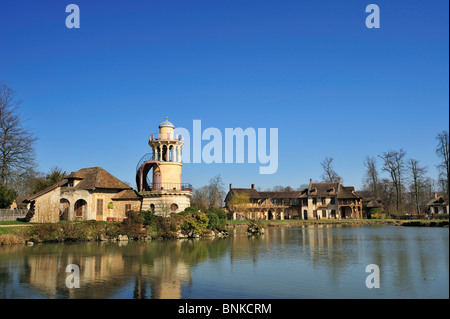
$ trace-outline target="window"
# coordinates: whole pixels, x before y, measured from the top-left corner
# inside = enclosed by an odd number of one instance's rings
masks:
[[[325,218],[327,217],[326,210],[322,210],[322,217]]]
[[[321,198],[321,203],[324,204],[326,203],[326,198],[324,197]]]
[[[97,199],[97,216],[102,216],[103,214],[103,199]]]
[[[125,213],[129,211],[131,211],[131,204],[125,204]]]
[[[315,205],[317,204],[317,198],[313,198],[312,200],[312,204]]]
[[[335,205],[335,197],[331,197],[330,199],[330,203],[331,205]]]

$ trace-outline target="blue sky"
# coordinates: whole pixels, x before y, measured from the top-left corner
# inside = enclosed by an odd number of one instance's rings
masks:
[[[184,164],[182,180],[198,187],[206,185],[211,177],[220,174],[226,184],[233,183],[236,187],[288,185],[296,187],[312,179],[319,180],[322,173],[320,163],[326,156],[334,158],[334,168],[343,178],[346,185],[360,186],[364,171],[363,159],[367,156],[376,156],[390,149],[402,149],[429,169],[429,176],[437,178],[436,134],[449,126],[449,84],[448,1],[355,1],[263,1],[245,0],[209,1],[17,1],[3,0],[0,6],[0,80],[15,90],[22,103],[21,111],[26,122],[39,139],[36,145],[38,168],[44,172],[56,165],[69,172],[85,167],[99,166],[134,186],[135,167],[141,156],[148,152],[148,137],[166,117],[177,126],[192,129],[193,120],[202,120],[202,128],[215,127],[224,132],[225,128],[278,128],[278,172],[272,175],[259,175],[259,164]],[[69,29],[65,27],[66,5],[76,3],[81,10],[80,29]],[[381,29],[367,29],[365,8],[370,2],[380,6]]]

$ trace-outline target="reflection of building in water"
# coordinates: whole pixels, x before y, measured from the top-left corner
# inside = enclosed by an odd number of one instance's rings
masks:
[[[76,253],[65,253],[62,255],[43,252],[38,252],[35,254],[28,256],[24,279],[45,295],[51,298],[105,298],[112,297],[115,290],[125,284],[124,275],[126,275],[125,262],[122,254],[116,253],[82,257],[78,257]],[[71,274],[66,272],[66,267],[71,264],[76,264],[80,270],[80,288],[74,289],[70,289],[66,287],[66,278]]]
[[[181,297],[182,285],[192,282],[189,265],[185,260],[199,260],[196,249],[196,245],[184,245],[180,241],[172,243],[129,243],[122,248],[123,243],[92,243],[80,245],[46,245],[34,247],[32,254],[26,256],[25,263],[21,277],[23,282],[29,283],[33,289],[50,298],[67,298],[100,299],[116,297],[117,293],[126,291],[133,292],[133,298],[177,299]],[[80,270],[80,288],[70,289],[66,287],[66,279],[71,274],[66,272],[66,267],[71,264],[77,265]],[[134,283],[134,292],[123,288]]]
[[[152,299],[181,299],[181,288],[183,283],[191,281],[191,277],[189,265],[179,260],[175,260],[169,256],[164,256],[157,258],[153,261],[153,265],[144,269],[144,275],[147,277],[151,284],[151,295]]]

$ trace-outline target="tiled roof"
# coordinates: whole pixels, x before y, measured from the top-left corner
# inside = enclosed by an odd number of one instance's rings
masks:
[[[309,195],[314,196],[322,197],[326,197],[332,195],[336,195],[337,192],[339,187],[339,183],[311,183],[309,189]]]
[[[302,191],[273,191],[271,192],[259,192],[260,197],[263,198],[299,198],[306,197],[306,193],[305,195]]]
[[[72,189],[77,190],[84,190],[107,189],[128,190],[132,190],[131,187],[121,181],[100,167],[94,167],[90,168],[85,168],[67,175],[65,179],[35,194],[31,195],[26,198],[26,201],[32,201],[37,198],[61,186],[67,186],[69,179],[75,179],[82,180]]]
[[[76,178],[82,180],[73,188],[76,189],[90,190],[99,189],[131,189],[131,187],[121,181],[100,167],[93,167],[91,168],[85,168],[80,170],[76,172],[72,172],[69,176],[76,176]]]
[[[127,189],[129,190],[124,190],[118,193],[111,198],[114,200],[139,200],[141,197],[136,191],[132,189]]]
[[[234,194],[248,194],[250,199],[260,198],[260,196],[259,192],[252,188],[233,188],[229,191],[232,192]]]

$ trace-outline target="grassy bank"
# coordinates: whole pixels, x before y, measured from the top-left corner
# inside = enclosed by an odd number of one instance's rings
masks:
[[[143,214],[134,213],[122,222],[87,221],[71,222],[62,222],[54,224],[35,224],[16,222],[0,222],[0,245],[23,244],[29,242],[37,243],[44,242],[62,242],[120,240],[145,240],[160,239],[223,236],[227,235],[226,229],[242,225],[248,226],[251,220],[226,220],[217,218],[213,215],[207,215],[203,213],[193,213],[175,214],[170,217],[166,218]],[[258,221],[262,227],[294,227],[306,225],[386,225],[432,227],[449,227],[449,220],[406,220],[384,219],[324,220],[262,220]]]
[[[169,217],[154,216],[153,212],[129,212],[123,222],[112,222],[89,220],[91,221],[65,221],[57,223],[30,224],[26,223],[22,225],[14,222],[8,222],[0,227],[0,246],[5,245],[19,243],[65,242],[121,240],[144,240],[178,238],[191,238],[223,236],[227,235],[225,228],[225,220],[221,219],[216,215],[212,213],[207,214],[200,212],[186,212],[178,214],[174,214]]]

